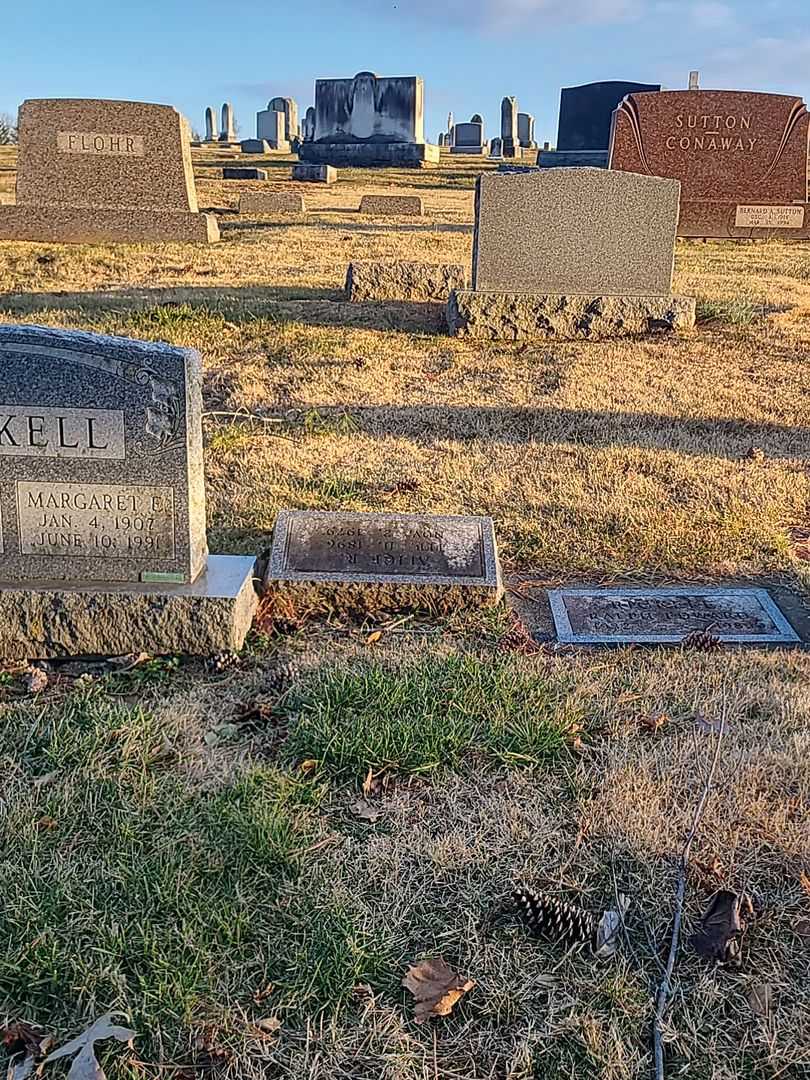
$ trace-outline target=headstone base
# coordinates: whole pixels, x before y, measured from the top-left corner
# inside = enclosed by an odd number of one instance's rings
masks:
[[[608,150],[556,151],[549,151],[541,150],[538,154],[537,162],[540,167],[547,168],[581,167],[608,168]]]
[[[302,162],[313,164],[325,164],[337,167],[430,167],[440,162],[440,148],[436,145],[425,143],[406,143],[364,142],[332,144],[328,143],[308,142],[302,144],[299,155]]]
[[[690,297],[642,296],[544,295],[460,290],[452,293],[447,305],[447,322],[451,335],[491,340],[561,339],[597,339],[630,336],[642,334],[692,330],[695,322],[695,299]]]
[[[487,152],[487,147],[483,145],[465,146],[457,146],[455,145],[450,148],[450,152],[452,155],[461,154],[481,156]]]
[[[32,659],[88,655],[118,655],[143,651],[156,655],[172,654],[203,655],[240,649],[250,627],[257,604],[253,557],[209,555],[206,571],[193,584],[104,584],[70,585],[60,582],[49,585],[0,585],[0,658]]]
[[[354,302],[376,300],[396,300],[416,302],[446,302],[453,290],[466,288],[466,268],[459,264],[427,264],[400,260],[396,261],[359,261],[351,263],[348,268],[346,283],[347,300]]]
[[[329,165],[299,164],[293,165],[291,172],[291,178],[295,181],[313,182],[329,184],[336,183],[338,178],[337,170]]]
[[[677,235],[686,238],[755,239],[810,240],[810,203],[760,203],[753,199],[747,202],[707,201],[682,200]],[[736,224],[738,220],[744,222],[761,221],[770,223],[762,227]]]
[[[239,208],[239,215],[252,214],[264,215],[283,214],[302,214],[306,212],[306,207],[303,195],[296,192],[274,191],[249,191],[240,195]]]
[[[11,205],[0,207],[0,240],[20,240],[32,242],[79,243],[199,242],[212,243],[221,239],[218,224],[213,214],[176,211],[84,208],[44,206]]]

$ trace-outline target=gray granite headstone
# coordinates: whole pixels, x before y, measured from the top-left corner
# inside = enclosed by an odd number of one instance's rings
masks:
[[[241,167],[223,167],[222,174],[224,180],[253,180],[266,181],[268,178],[268,170],[256,167],[243,166]]]
[[[203,570],[207,556],[201,430],[201,361],[196,351],[161,344],[32,326],[0,326],[0,581],[193,582]]]
[[[217,141],[217,137],[215,113],[214,109],[210,106],[205,109],[205,142],[213,142]]]
[[[221,115],[221,123],[219,141],[227,143],[234,142],[236,138],[233,108],[231,103],[226,102],[222,104]]]
[[[708,632],[723,642],[742,644],[786,644],[799,642],[799,637],[766,590],[756,588],[672,587],[668,588],[571,588],[550,591],[549,596],[558,638],[561,642],[574,644],[677,643],[694,632]]]
[[[492,519],[477,517],[299,511],[285,511],[278,515],[267,578],[268,586],[284,589],[307,588],[314,594],[337,595],[346,587],[362,598],[364,590],[378,601],[382,591],[391,590],[392,606],[409,606],[420,599],[450,599],[453,606],[497,602],[502,591]]]
[[[506,97],[502,100],[501,111],[501,132],[502,152],[505,157],[514,157],[519,146],[518,131],[518,108],[517,99],[513,97]]]
[[[256,608],[253,556],[207,555],[201,412],[201,360],[196,351],[163,344],[27,325],[0,327],[0,657],[49,657],[88,653],[114,655],[135,651],[202,654],[241,647]]]

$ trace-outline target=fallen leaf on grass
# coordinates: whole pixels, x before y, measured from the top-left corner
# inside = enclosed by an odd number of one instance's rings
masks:
[[[32,666],[25,675],[25,684],[28,691],[34,695],[43,691],[47,688],[49,681],[49,677],[47,672],[43,668]]]
[[[11,1055],[7,1075],[8,1080],[27,1080],[32,1074],[36,1066],[42,1060],[52,1047],[54,1040],[43,1028],[21,1021],[15,1021],[0,1029],[2,1043]]]
[[[267,702],[254,701],[240,705],[234,713],[234,720],[236,724],[254,727],[265,727],[273,718],[274,714],[272,705]]]
[[[710,860],[692,860],[689,865],[703,884],[713,888],[723,881],[725,874],[723,864],[717,856],[713,856]]]
[[[701,921],[701,929],[690,938],[690,943],[697,953],[705,958],[738,967],[740,963],[741,942],[747,926],[740,911],[744,900],[739,894],[726,890],[720,890],[713,898]]]
[[[94,1043],[112,1038],[123,1043],[131,1043],[136,1034],[133,1030],[121,1027],[112,1023],[113,1012],[109,1012],[98,1019],[80,1035],[44,1058],[46,1064],[68,1056],[73,1056],[68,1074],[67,1080],[105,1080],[105,1074],[95,1055]]]
[[[374,631],[367,636],[365,643],[368,646],[372,645],[380,641],[383,635],[382,631],[378,630]]]
[[[597,958],[605,959],[612,958],[617,951],[625,915],[630,905],[630,898],[623,894],[619,894],[617,908],[604,912],[597,929],[594,953]]]
[[[269,1017],[255,1021],[253,1026],[265,1035],[274,1035],[278,1033],[282,1025],[281,1019],[275,1017]]]
[[[253,1001],[257,1004],[259,1004],[266,1000],[274,990],[274,986],[271,982],[256,990],[253,995]]]
[[[443,959],[438,957],[425,960],[411,967],[402,980],[402,985],[411,992],[416,1000],[415,1011],[415,1019],[417,1023],[422,1023],[431,1016],[448,1016],[461,997],[472,989],[475,985],[474,981],[464,979],[452,970]]]
[[[653,733],[657,732],[668,723],[669,717],[665,714],[652,714],[642,717],[640,723],[642,728]]]
[[[299,767],[301,774],[308,775],[317,769],[319,762],[315,759],[307,759],[302,761]]]
[[[40,830],[51,830],[57,827],[57,821],[53,818],[47,815],[40,818],[36,823],[37,828]]]
[[[751,988],[748,995],[749,1004],[754,1014],[766,1020],[770,1017],[772,1010],[772,986],[769,984],[761,984]]]
[[[373,823],[380,817],[382,812],[379,808],[374,806],[364,799],[360,799],[351,806],[351,811],[354,816]]]
[[[395,781],[395,777],[387,767],[376,774],[370,766],[362,787],[362,793],[366,799],[372,796],[379,795],[389,790]]]

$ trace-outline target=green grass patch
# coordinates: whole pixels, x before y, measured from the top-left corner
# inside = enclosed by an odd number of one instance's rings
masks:
[[[315,758],[336,772],[357,774],[387,765],[413,772],[456,766],[472,751],[480,751],[496,759],[531,763],[549,760],[564,749],[569,731],[582,720],[581,710],[566,682],[524,671],[510,659],[481,659],[455,656],[449,658],[431,657],[394,669],[375,663],[352,669],[330,668],[300,685],[287,703],[290,736],[285,750],[292,759]]]
[[[720,323],[740,327],[746,327],[765,318],[767,311],[766,305],[749,297],[741,296],[731,298],[717,299],[704,297],[698,298],[696,308],[696,317],[698,322],[703,324]]]

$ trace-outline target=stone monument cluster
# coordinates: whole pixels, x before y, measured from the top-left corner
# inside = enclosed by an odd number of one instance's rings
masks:
[[[445,303],[449,333],[483,340],[600,339],[632,334],[689,332],[695,323],[695,299],[671,294],[676,236],[810,238],[807,153],[810,116],[800,97],[700,89],[695,76],[686,91],[663,91],[653,84],[599,83],[562,90],[557,147],[537,152],[533,117],[505,96],[499,136],[488,143],[480,113],[458,124],[451,113],[439,144],[454,154],[501,156],[504,171],[484,170],[477,180],[471,281],[464,266],[357,262],[348,267],[347,296],[353,302],[394,299]],[[134,651],[205,653],[241,647],[257,606],[257,571],[253,557],[208,555],[202,453],[201,359],[196,352],[171,346],[32,326],[3,326],[0,340],[0,655],[46,656]],[[220,236],[215,216],[198,212],[187,121],[171,106],[119,101],[35,99],[20,106],[16,204],[0,206],[0,239],[52,242],[215,242]],[[289,512],[280,514],[262,588],[310,606],[325,599],[333,609],[361,610],[369,588],[395,609],[494,603],[503,595],[493,523],[489,518]],[[437,165],[440,149],[424,140],[424,85],[419,77],[385,78],[363,71],[350,79],[319,79],[302,123],[293,98],[275,97],[257,115],[256,138],[237,143],[232,105],[205,109],[206,143],[250,153],[298,152],[292,179],[332,183],[339,167]],[[725,601],[693,589],[683,611],[696,629],[721,625],[732,640],[790,642],[797,636],[767,595],[753,589]],[[560,590],[551,601],[561,641],[621,641],[615,610],[591,590]],[[242,213],[302,213],[306,207],[300,190],[254,190],[242,193]],[[360,214],[423,215],[421,196],[364,195]],[[647,595],[622,601],[648,612],[658,603]],[[267,170],[234,168],[238,178],[265,180]]]

